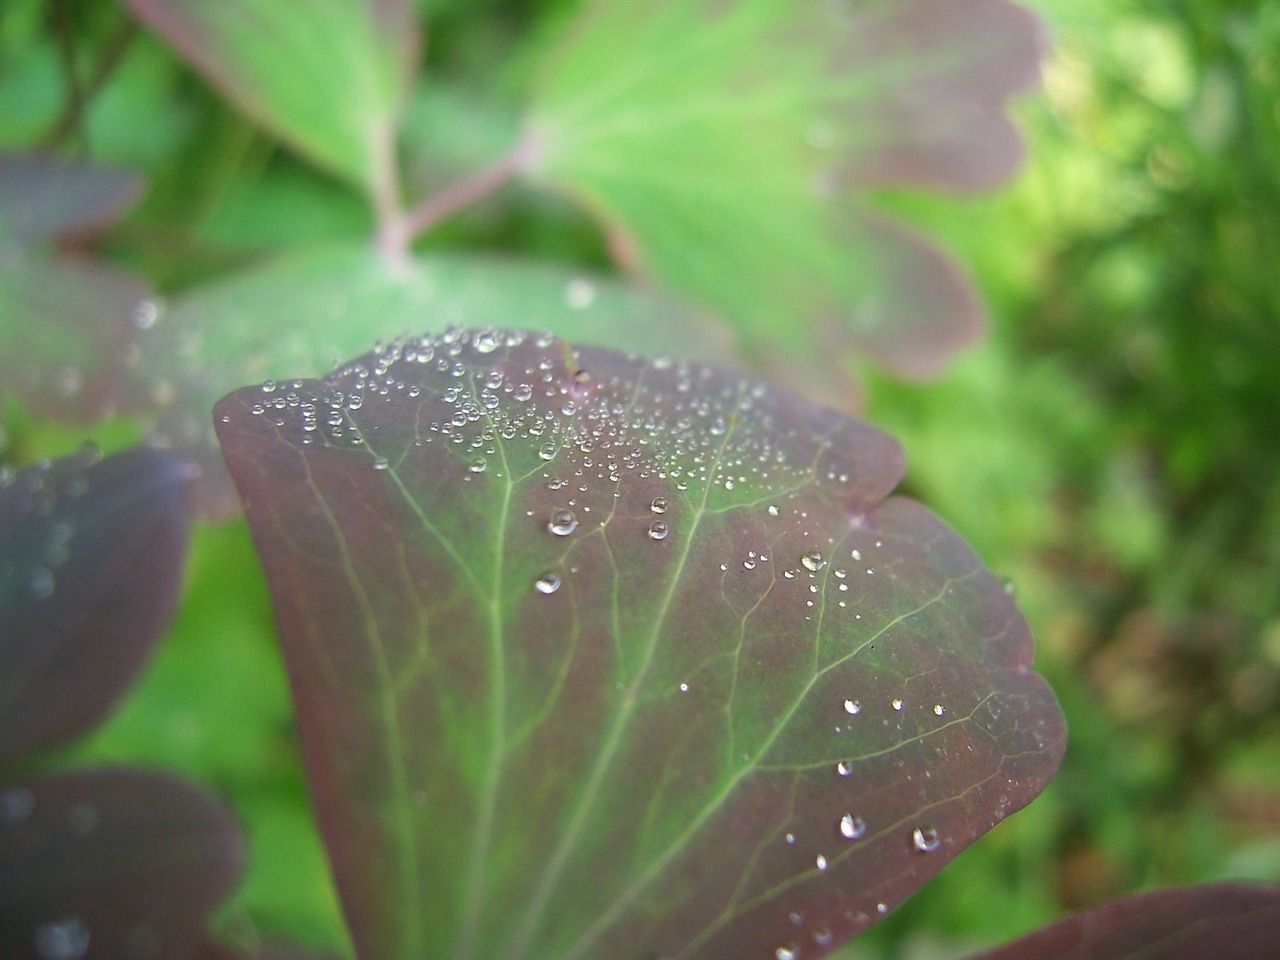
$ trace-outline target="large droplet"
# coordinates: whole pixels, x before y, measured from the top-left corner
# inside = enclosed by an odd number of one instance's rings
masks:
[[[836,770],[839,776],[844,777],[848,777],[852,772],[853,767],[851,761],[839,761],[836,766]]]
[[[808,570],[812,572],[818,572],[826,566],[826,562],[821,553],[814,551],[803,554],[801,558],[801,564]]]
[[[666,512],[667,508],[667,501],[666,497],[660,496],[655,498],[651,501],[650,510],[656,514],[662,514]]]
[[[860,838],[865,835],[867,827],[865,821],[861,818],[847,813],[842,817],[839,825],[839,829],[842,836],[851,840]]]
[[[87,951],[90,939],[89,931],[78,918],[67,918],[41,927],[35,933],[35,946],[41,960],[79,960]]]
[[[668,536],[669,530],[668,524],[664,521],[660,520],[655,520],[649,525],[648,532],[648,536],[654,540],[663,540]]]
[[[556,573],[551,570],[539,576],[534,585],[537,591],[542,594],[547,595],[555,593],[561,587],[561,577]]]
[[[558,452],[558,446],[554,443],[549,441],[544,443],[539,447],[538,454],[543,461],[549,461],[555,458]]]
[[[938,849],[941,844],[941,840],[936,828],[928,826],[914,828],[912,835],[912,842],[915,849],[920,852],[932,852]]]
[[[578,521],[573,511],[566,509],[559,509],[554,511],[547,525],[547,529],[556,536],[567,536],[573,533],[578,525]]]
[[[844,708],[845,712],[851,715],[858,715],[861,711],[861,707],[859,702],[851,699],[846,699],[844,702]]]
[[[482,473],[486,471],[487,467],[487,461],[485,457],[481,456],[476,456],[469,462],[468,470],[472,473]]]

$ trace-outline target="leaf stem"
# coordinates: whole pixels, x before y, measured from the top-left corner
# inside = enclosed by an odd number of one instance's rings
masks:
[[[536,144],[532,137],[526,136],[520,139],[510,152],[492,165],[458,181],[429,196],[404,216],[403,224],[407,241],[410,241],[462,209],[489,197],[528,169],[536,155]]]

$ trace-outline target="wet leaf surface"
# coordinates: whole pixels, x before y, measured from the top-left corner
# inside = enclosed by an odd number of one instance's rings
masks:
[[[1280,955],[1280,889],[1246,884],[1220,884],[1145,892],[1086,910],[1000,948],[974,956],[969,960],[1204,960],[1253,960]]]
[[[137,199],[142,189],[141,179],[128,172],[98,165],[70,162],[39,154],[0,154],[0,241],[11,240],[23,244],[32,244],[68,233],[81,231],[107,222]]]
[[[875,429],[722,370],[571,346],[550,336],[488,330],[398,340],[325,378],[242,388],[219,403],[214,417],[268,574],[296,701],[314,799],[356,946],[364,958],[571,960],[594,957],[738,960],[818,957],[881,917],[984,831],[1030,800],[1056,769],[1066,735],[1051,691],[1029,668],[1033,641],[1011,598],[953,533],[915,502],[887,496],[903,472],[898,445]]]
[[[15,960],[75,960],[98,957],[136,960],[192,957],[205,937],[205,920],[232,887],[241,870],[245,854],[239,831],[229,811],[204,791],[170,776],[138,770],[117,769],[57,774],[0,784],[0,955]]]
[[[91,450],[44,465],[36,465],[0,479],[0,764],[78,735],[101,719],[121,695],[154,647],[176,607],[186,547],[186,469],[178,459],[157,450],[135,449],[100,459]]]
[[[530,326],[551,329],[576,340],[618,346],[629,343],[651,350],[707,358],[727,354],[731,338],[714,318],[662,296],[650,295],[611,281],[556,266],[479,257],[439,255],[422,258],[398,271],[366,248],[330,248],[289,257],[190,292],[161,313],[141,344],[142,360],[138,367],[151,377],[141,388],[146,396],[172,398],[154,433],[159,442],[193,458],[203,471],[196,487],[197,508],[206,516],[223,517],[239,513],[239,501],[226,474],[212,429],[211,410],[222,394],[246,382],[328,373],[338,361],[362,351],[377,338],[388,339],[425,326],[441,330],[451,322],[472,325],[500,324],[515,316]]]
[[[417,27],[412,6],[405,0],[311,0],[283,5],[272,0],[129,0],[127,5],[137,19],[161,35],[240,108],[316,162],[362,186],[371,187],[393,147],[394,121],[403,101],[417,53]]]
[[[1022,152],[1016,133],[1002,111],[1005,98],[1034,81],[1043,38],[1032,14],[1003,0],[878,0],[874,2],[794,4],[771,0],[734,3],[614,0],[590,4],[546,66],[529,115],[534,179],[573,196],[608,222],[639,267],[681,292],[706,301],[740,326],[758,361],[780,351],[802,358],[812,356],[817,329],[822,351],[864,351],[902,373],[931,373],[980,331],[979,317],[970,285],[939,251],[874,216],[855,191],[887,182],[966,189],[998,183],[1014,169]]]

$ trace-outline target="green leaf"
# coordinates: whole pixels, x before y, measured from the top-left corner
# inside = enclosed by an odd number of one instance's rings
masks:
[[[172,398],[154,433],[157,440],[194,458],[204,471],[196,486],[197,505],[206,516],[226,516],[239,512],[239,503],[224,470],[209,415],[217,399],[238,385],[306,373],[318,377],[377,338],[391,338],[414,328],[441,330],[451,324],[498,325],[516,315],[531,327],[543,328],[587,342],[642,348],[704,358],[724,354],[729,339],[714,319],[661,296],[652,296],[617,283],[555,266],[464,256],[436,255],[396,267],[364,247],[311,250],[193,291],[172,304],[142,341],[141,369],[149,379],[144,386],[149,395]]]
[[[381,960],[582,960],[586,958],[705,960],[821,955],[880,918],[980,834],[1034,797],[1059,763],[1066,731],[1051,692],[1029,668],[1033,641],[1010,596],[954,534],[914,501],[886,497],[903,472],[899,447],[873,428],[720,369],[573,346],[552,336],[482,330],[396,340],[318,380],[247,387],[221,400],[214,418],[268,575],[296,700],[312,791],[359,956]]]
[[[395,122],[409,86],[417,49],[417,27],[411,5],[403,0],[300,0],[288,4],[267,0],[127,0],[133,15],[163,36],[211,82],[242,109],[316,163],[372,191],[390,159]]]
[[[874,216],[852,190],[890,181],[969,189],[998,182],[1015,167],[1020,151],[1016,134],[1000,111],[1004,98],[1034,78],[1040,45],[1037,22],[1025,11],[1001,0],[875,0],[865,3],[714,2],[607,0],[589,6],[545,71],[528,118],[533,177],[579,199],[621,235],[637,264],[679,291],[706,299],[744,330],[755,360],[780,351],[804,358],[858,347],[900,373],[933,373],[951,352],[981,331],[980,316],[968,282],[933,247]]]

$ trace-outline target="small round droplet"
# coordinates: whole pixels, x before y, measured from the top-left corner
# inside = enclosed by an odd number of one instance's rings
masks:
[[[940,704],[935,704],[933,707],[933,712],[936,716],[940,717],[944,716],[945,712],[945,708]]]
[[[780,512],[778,507],[774,504],[770,504],[767,508],[767,512],[770,517],[778,517]]]
[[[818,854],[815,860],[815,865],[819,871],[825,871],[828,867],[828,860],[823,854]]]
[[[851,715],[858,715],[861,710],[860,702],[850,699],[846,699],[844,702],[844,710]]]
[[[894,698],[891,703],[893,709],[898,712],[902,711],[904,705],[903,700],[899,698]]]
[[[539,447],[538,454],[543,461],[549,461],[555,458],[558,452],[558,446],[554,443],[549,441],[544,443]]]
[[[840,833],[844,837],[851,840],[860,838],[865,835],[867,827],[864,820],[851,814],[845,814],[841,819],[839,826]]]
[[[556,536],[567,536],[573,533],[579,524],[574,512],[565,508],[554,511],[547,525],[547,529]]]
[[[852,772],[852,762],[848,761],[839,761],[836,766],[836,771],[840,777],[848,777]]]
[[[798,950],[794,947],[780,946],[775,951],[775,956],[776,960],[799,960],[800,954]]]
[[[41,927],[36,931],[35,944],[38,955],[43,960],[79,960],[87,951],[90,939],[89,931],[78,918],[67,918]]]
[[[535,582],[534,586],[537,591],[542,594],[547,595],[555,593],[561,587],[561,577],[553,571],[548,571],[540,576]]]
[[[654,540],[663,540],[668,536],[669,530],[668,524],[664,521],[660,520],[655,520],[648,526],[648,536]]]
[[[473,343],[477,352],[484,354],[492,353],[499,345],[501,339],[497,332],[491,329],[486,329],[478,332],[475,336]]]
[[[801,558],[801,563],[804,568],[812,572],[818,572],[826,566],[826,562],[821,553],[814,551],[803,554]]]
[[[920,852],[932,852],[938,849],[942,842],[936,829],[929,826],[915,828],[912,833],[912,842],[915,849]]]
[[[666,512],[667,508],[667,501],[666,497],[660,496],[655,498],[651,501],[650,510],[656,514],[662,514]]]
[[[387,458],[383,457],[377,457],[373,462],[373,469],[380,471],[385,471],[389,469],[389,462]]]
[[[469,472],[474,473],[482,473],[486,471],[487,467],[487,461],[485,457],[481,456],[475,456],[470,462],[468,468]]]
[[[592,305],[597,295],[595,284],[585,278],[576,278],[569,281],[565,288],[565,302],[571,309],[582,310]]]

